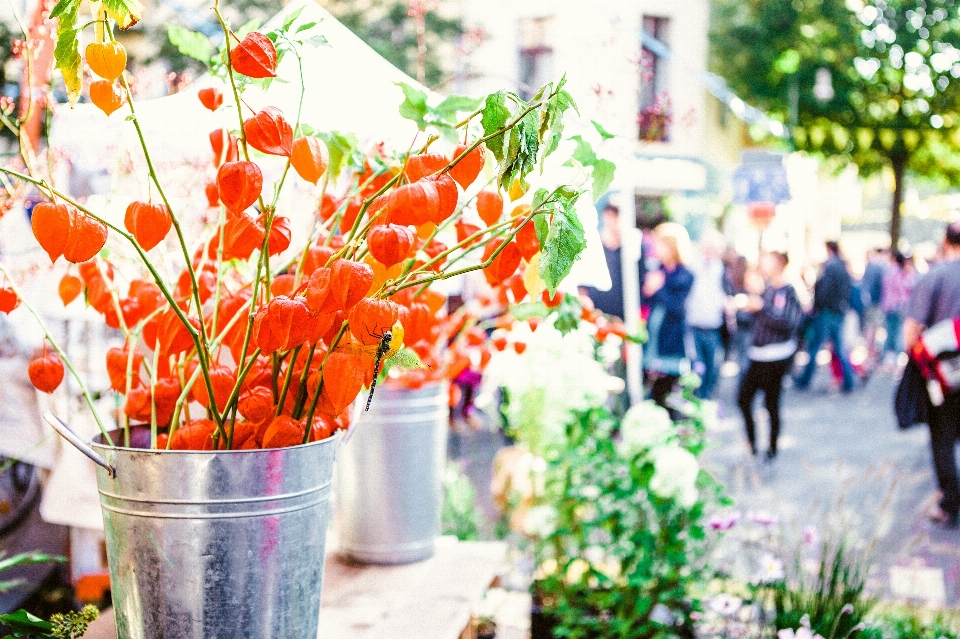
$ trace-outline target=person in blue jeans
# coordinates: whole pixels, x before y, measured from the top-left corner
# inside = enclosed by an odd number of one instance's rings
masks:
[[[817,367],[816,356],[825,342],[830,341],[842,367],[843,377],[841,389],[844,393],[852,391],[854,386],[854,372],[844,348],[842,334],[844,318],[849,306],[852,288],[852,279],[845,263],[840,255],[838,242],[830,241],[826,243],[828,255],[814,289],[813,319],[808,339],[807,352],[810,359],[796,383],[797,388],[804,389],[809,387]]]
[[[726,239],[717,231],[709,229],[702,237],[699,243],[700,255],[688,265],[693,277],[693,284],[686,301],[686,319],[691,335],[697,363],[697,372],[701,374],[701,384],[695,393],[700,399],[708,399],[712,396],[719,376],[720,360],[718,353],[722,349],[721,328],[724,324],[727,299],[725,287],[725,266],[721,258]]]

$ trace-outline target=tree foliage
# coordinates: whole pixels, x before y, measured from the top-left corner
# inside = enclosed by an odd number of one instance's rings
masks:
[[[896,180],[891,228],[894,243],[899,235],[899,209],[904,174],[960,180],[960,27],[960,5],[954,0],[714,0],[713,63],[735,93],[789,125],[795,147],[857,165],[864,176],[886,167],[893,169]]]

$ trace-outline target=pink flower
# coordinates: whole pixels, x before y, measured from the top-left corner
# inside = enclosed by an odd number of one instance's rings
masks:
[[[752,522],[759,525],[767,527],[773,526],[779,523],[779,518],[768,511],[751,511],[748,515],[748,519]]]
[[[714,514],[709,518],[707,523],[712,530],[719,531],[727,531],[734,527],[739,521],[741,517],[741,512],[733,510]]]
[[[729,617],[737,613],[740,609],[742,605],[742,601],[738,598],[725,593],[721,593],[714,597],[709,604],[711,609],[720,615]]]
[[[819,543],[819,535],[816,527],[812,525],[809,525],[803,528],[803,535],[804,543],[809,546],[813,546]]]

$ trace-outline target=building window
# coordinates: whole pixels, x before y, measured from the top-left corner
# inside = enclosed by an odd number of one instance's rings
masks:
[[[553,79],[553,53],[552,41],[553,17],[523,18],[519,23],[520,36],[519,59],[519,94],[523,99],[528,100],[535,95],[539,88]]]
[[[648,43],[641,41],[640,72],[641,76],[638,111],[638,138],[645,141],[667,141],[669,137],[669,130],[672,119],[672,111],[667,88],[666,75],[666,63]],[[669,19],[664,17],[645,16],[641,19],[643,33],[668,46],[669,26]]]

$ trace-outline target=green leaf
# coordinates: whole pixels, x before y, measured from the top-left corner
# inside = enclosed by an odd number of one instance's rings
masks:
[[[328,44],[328,41],[326,37],[320,34],[318,34],[311,37],[304,41],[304,43],[316,47],[322,46]]]
[[[457,115],[462,112],[474,112],[483,103],[483,99],[475,99],[464,96],[451,95],[447,97],[438,105],[430,110],[440,120],[453,124],[457,124]]]
[[[75,13],[80,5],[79,0],[59,0],[49,14],[49,19],[57,18],[66,13]]]
[[[356,136],[352,134],[342,134],[333,130],[333,132],[317,134],[324,141],[327,147],[329,155],[328,171],[331,177],[335,179],[338,178],[344,167],[348,162],[358,143]]]
[[[174,25],[167,25],[167,33],[170,43],[177,47],[180,53],[208,65],[213,53],[213,46],[207,36],[201,33],[193,31]]]
[[[319,23],[315,21],[311,21],[303,24],[298,27],[295,31],[295,33],[300,33],[307,30],[312,28]]]
[[[546,240],[542,245],[542,253],[540,263],[540,274],[551,296],[555,295],[556,290],[560,283],[569,273],[574,263],[578,259],[586,246],[584,230],[575,210],[575,204],[581,193],[569,187],[561,187],[554,196],[559,206],[555,210]]]
[[[71,106],[75,105],[79,97],[82,87],[82,75],[78,36],[79,30],[75,28],[80,6],[80,0],[61,0],[50,14],[58,17],[57,38],[54,53],[56,63],[54,67],[61,70]]]
[[[568,138],[572,141],[576,142],[577,145],[571,157],[573,159],[585,166],[592,166],[597,160],[596,154],[591,144],[578,135]]]
[[[388,360],[391,366],[397,366],[406,369],[413,369],[426,368],[426,365],[422,362],[420,358],[414,351],[405,348],[398,351],[392,356]]]
[[[511,116],[511,112],[506,106],[506,94],[503,90],[487,96],[481,120],[485,136],[492,134],[506,125]],[[491,151],[498,162],[503,162],[505,155],[505,150],[507,138],[506,134],[500,134],[486,141],[487,148]]]
[[[596,161],[593,167],[592,176],[593,183],[592,187],[593,199],[595,203],[607,192],[614,179],[616,165],[612,161],[601,158]]]
[[[545,215],[537,215],[533,218],[533,222],[538,241],[538,242],[542,247],[545,243],[549,232],[549,223]]]
[[[110,18],[115,20],[120,28],[125,30],[131,27],[141,20],[144,7],[138,0],[103,0],[103,6]]]
[[[305,5],[299,8],[288,15],[283,24],[283,30],[288,31],[304,9]]]
[[[429,110],[426,101],[427,97],[426,93],[415,88],[403,82],[398,83],[401,88],[405,97],[399,108],[400,115],[404,118],[414,121],[421,131],[425,130],[427,125],[425,118]]]
[[[517,178],[522,179],[534,169],[540,147],[539,127],[540,121],[539,114],[535,109],[522,118],[509,132],[509,142],[500,169],[499,182],[501,186],[505,185],[510,186]]]
[[[587,167],[592,167],[592,176],[593,182],[592,191],[595,202],[605,194],[613,180],[616,166],[613,162],[597,156],[591,144],[578,135],[568,138],[578,144],[570,158]]]
[[[592,124],[599,134],[603,140],[607,140],[616,137],[615,134],[609,133],[601,124],[594,120],[590,120]]]
[[[572,97],[563,87],[567,81],[565,75],[559,82],[555,90],[549,85],[541,90],[545,94],[548,87],[552,94],[547,103],[541,125],[540,135],[546,144],[541,162],[541,173],[543,169],[543,162],[558,148],[563,132],[563,115],[570,107],[577,111],[576,105]]]
[[[66,558],[59,556],[53,556],[38,552],[27,552],[5,557],[0,552],[0,571],[6,570],[16,566],[33,564],[52,563],[61,563],[66,561]]]
[[[0,615],[0,623],[8,627],[13,632],[12,637],[19,637],[38,636],[45,637],[49,635],[53,627],[51,623],[37,617],[22,609],[12,613]]]
[[[510,313],[517,321],[523,321],[535,317],[543,319],[547,317],[551,312],[542,301],[533,302],[528,302],[515,305],[510,308]]]

